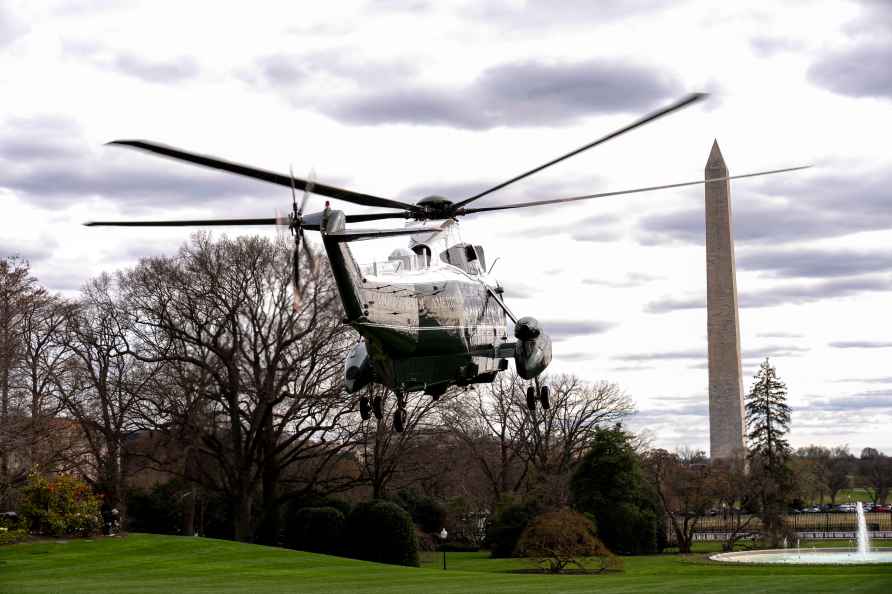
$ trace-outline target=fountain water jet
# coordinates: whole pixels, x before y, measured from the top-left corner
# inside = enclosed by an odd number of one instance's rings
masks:
[[[860,501],[856,503],[857,520],[857,548],[859,555],[867,555],[870,551],[870,536],[868,532],[862,503]]]

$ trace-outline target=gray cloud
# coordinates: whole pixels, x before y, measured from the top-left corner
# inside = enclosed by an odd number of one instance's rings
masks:
[[[801,356],[811,349],[794,345],[771,345],[769,346],[761,347],[749,349],[745,349],[742,354],[742,359],[747,360],[761,360],[767,357],[794,357]]]
[[[28,240],[22,239],[0,238],[0,259],[13,256],[17,256],[27,261],[32,264],[45,260],[51,256],[54,249],[60,244],[52,237],[46,236],[39,239],[32,239]]]
[[[543,329],[554,341],[558,341],[579,336],[586,336],[604,333],[617,325],[614,323],[601,321],[587,320],[542,320],[541,323]]]
[[[892,290],[892,277],[868,277],[847,277],[812,283],[788,283],[766,289],[740,292],[738,296],[738,303],[740,308],[758,308],[792,304],[804,304],[829,299],[844,297],[873,292],[886,292]],[[648,313],[662,314],[676,311],[705,308],[706,304],[705,296],[679,297],[670,296],[654,300],[645,305],[644,311]]]
[[[770,307],[787,304],[804,304],[832,298],[846,297],[869,292],[883,292],[892,290],[892,278],[880,278],[858,277],[837,279],[809,284],[789,284],[763,290],[746,292],[741,294],[739,302],[741,307],[750,308]]]
[[[810,81],[835,93],[857,97],[892,97],[892,74],[886,66],[892,61],[892,44],[889,40],[892,35],[892,6],[886,0],[878,1],[863,0],[859,3],[862,13],[842,28],[850,37],[844,46],[827,50],[812,64],[807,73]]]
[[[549,126],[569,124],[584,116],[646,110],[660,100],[679,94],[680,85],[674,77],[657,68],[638,64],[597,60],[571,63],[533,61],[501,64],[485,70],[473,81],[464,87],[454,89],[434,88],[411,83],[398,86],[381,85],[380,90],[364,88],[363,93],[320,104],[317,109],[337,119],[355,124],[372,125],[390,123],[441,125],[470,129],[486,129],[498,126]]]
[[[198,77],[200,70],[199,64],[194,58],[184,55],[164,59],[150,58],[132,51],[112,49],[92,39],[68,39],[63,42],[65,54],[104,69],[116,71],[121,74],[148,82],[161,84],[172,83],[180,83]]]
[[[0,3],[0,47],[4,47],[12,43],[20,37],[28,32],[29,26],[16,15],[11,6],[5,3]]]
[[[615,360],[626,361],[649,361],[672,360],[704,360],[708,357],[706,351],[701,349],[690,349],[684,350],[645,353],[636,353],[617,355],[610,357]]]
[[[765,58],[783,52],[795,51],[803,49],[803,43],[785,36],[758,35],[750,39],[750,46],[756,55]]]
[[[846,378],[842,379],[834,380],[834,382],[839,383],[850,383],[855,382],[860,383],[883,384],[892,384],[892,375],[887,377],[859,378]]]
[[[594,279],[595,278],[582,279],[582,283],[586,285],[601,286],[612,288],[629,288],[641,286],[660,279],[661,277],[643,273],[631,272],[633,273],[627,273],[624,279],[618,280]]]
[[[197,77],[200,72],[199,65],[192,57],[186,56],[165,60],[150,60],[132,53],[119,53],[111,60],[111,66],[120,73],[154,83],[177,83]]]
[[[857,45],[851,48],[827,53],[824,57],[810,67],[808,71],[808,77],[810,81],[835,93],[857,97],[892,97],[892,73],[887,65],[892,62],[892,44],[887,41],[878,41],[865,45]]]
[[[465,13],[468,17],[482,21],[488,25],[500,29],[514,30],[533,29],[540,31],[558,27],[584,27],[588,29],[596,28],[600,24],[608,24],[625,18],[636,17],[648,12],[652,16],[668,6],[675,4],[669,0],[602,0],[595,2],[584,0],[566,0],[557,7],[554,3],[547,0],[528,0],[522,3],[506,2],[489,2],[471,3]]]
[[[644,310],[647,313],[652,313],[659,314],[672,312],[680,310],[698,309],[706,307],[706,299],[704,295],[700,297],[681,298],[671,297],[665,297],[650,302],[645,305]]]
[[[814,411],[861,411],[869,409],[892,409],[892,390],[871,390],[857,393],[846,396],[822,399],[810,401],[807,406],[808,409]]]
[[[732,187],[734,236],[736,243],[766,245],[783,243],[807,239],[835,237],[861,231],[892,228],[892,212],[889,208],[889,189],[892,185],[892,172],[885,170],[844,173],[846,165],[822,167],[827,173],[812,177],[799,173],[783,174],[762,182],[751,182]],[[687,192],[685,201],[697,206],[643,217],[638,222],[638,241],[644,245],[672,243],[704,244],[705,221],[701,192]]]
[[[737,269],[763,272],[772,277],[798,277],[815,278],[848,276],[892,270],[892,251],[869,251],[770,248],[744,251],[736,255]]]
[[[24,200],[44,207],[58,207],[98,197],[120,204],[123,210],[133,213],[146,208],[219,204],[231,214],[249,206],[251,197],[268,197],[267,205],[277,204],[274,197],[278,196],[284,205],[288,193],[259,182],[183,164],[116,147],[99,148],[88,143],[80,129],[70,121],[54,117],[12,119],[0,128],[0,188],[8,189]]]
[[[855,340],[851,341],[836,341],[828,343],[830,347],[844,349],[858,348],[861,349],[892,348],[892,341],[876,341]]]
[[[777,331],[772,331],[770,332],[757,333],[756,337],[765,338],[801,338],[804,336],[801,334],[789,332]]]

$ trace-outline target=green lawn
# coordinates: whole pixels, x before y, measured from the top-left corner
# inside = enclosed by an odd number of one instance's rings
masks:
[[[892,567],[868,566],[799,568],[791,567],[726,566],[706,561],[702,553],[688,557],[669,555],[624,558],[625,572],[605,575],[571,576],[517,575],[506,571],[528,566],[524,559],[490,560],[485,553],[448,553],[448,571],[440,570],[441,555],[426,553],[422,569],[395,567],[253,545],[200,538],[133,535],[123,538],[103,538],[87,541],[33,543],[0,547],[0,593],[62,593],[85,592],[131,593],[302,592],[338,593],[371,592],[453,593],[500,592],[515,594],[534,592],[793,592],[797,594],[821,592],[892,592]]]

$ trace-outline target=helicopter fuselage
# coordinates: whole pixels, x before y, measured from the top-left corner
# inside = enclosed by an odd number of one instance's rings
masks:
[[[373,381],[403,392],[423,391],[437,396],[452,385],[491,382],[499,371],[507,368],[507,358],[515,356],[515,342],[508,339],[506,313],[499,303],[501,289],[496,286],[481,267],[475,266],[467,270],[437,261],[433,267],[428,260],[419,266],[407,266],[408,256],[366,266],[357,264],[347,242],[332,239],[324,231],[322,237],[348,322],[363,338],[348,356],[345,372],[348,391],[355,392]],[[336,233],[342,228],[342,214],[337,211],[330,211],[324,229]]]

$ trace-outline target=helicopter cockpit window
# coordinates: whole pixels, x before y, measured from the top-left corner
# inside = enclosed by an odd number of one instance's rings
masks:
[[[440,254],[440,259],[444,262],[460,269],[470,274],[479,274],[481,271],[481,266],[474,246],[466,243],[459,243],[448,248]]]

